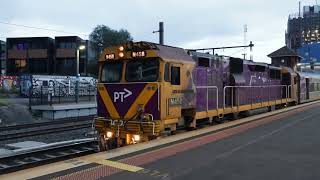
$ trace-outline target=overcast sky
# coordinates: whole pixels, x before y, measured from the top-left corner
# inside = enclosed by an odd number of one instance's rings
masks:
[[[35,0],[9,0],[1,2],[0,9],[1,14],[0,19],[0,39],[4,40],[7,37],[47,36],[52,37],[59,35],[78,35],[83,38],[88,39],[86,35],[90,33],[97,24],[104,24],[114,29],[118,29],[123,28],[128,30],[132,35],[135,41],[145,40],[146,41],[158,42],[158,38],[157,34],[152,34],[152,30],[158,30],[158,21],[164,21],[165,31],[165,44],[187,48],[199,48],[238,45],[244,45],[244,24],[248,24],[247,40],[254,42],[253,56],[255,61],[264,62],[270,62],[266,55],[279,48],[285,44],[285,32],[287,24],[288,15],[294,13],[298,12],[298,0],[183,0],[72,0],[57,0],[53,1]],[[65,33],[27,28],[3,24],[3,22],[58,30],[72,33]],[[238,56],[244,53],[236,49],[217,52],[220,54]],[[303,0],[302,5],[314,5],[316,0]]]

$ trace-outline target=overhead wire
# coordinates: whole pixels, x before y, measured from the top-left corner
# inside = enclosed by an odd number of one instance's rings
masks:
[[[47,31],[57,32],[62,33],[69,34],[73,34],[82,35],[87,37],[89,36],[88,34],[78,33],[71,32],[59,30],[47,28],[39,27],[32,26],[19,24],[6,22],[2,21],[0,21],[0,24],[8,25],[13,26],[22,27],[26,28],[35,29]]]

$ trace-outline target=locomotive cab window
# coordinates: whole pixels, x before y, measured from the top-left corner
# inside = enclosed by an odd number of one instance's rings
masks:
[[[101,82],[106,83],[111,83],[120,82],[122,74],[122,70],[123,64],[122,62],[106,62],[103,66],[101,74]]]
[[[155,59],[142,59],[144,60],[139,60],[129,61],[126,66],[126,80],[129,82],[154,82],[158,80],[159,70],[159,60]]]
[[[176,67],[172,66],[171,69],[171,84],[174,85],[180,85],[180,67]]]
[[[164,81],[169,82],[170,82],[170,67],[169,63],[167,63],[165,64],[164,75]]]

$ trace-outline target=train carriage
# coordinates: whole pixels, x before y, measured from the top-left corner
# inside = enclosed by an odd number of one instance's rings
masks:
[[[299,98],[299,103],[302,103],[311,101],[319,99],[320,95],[320,75],[318,74],[303,72],[299,72],[298,74],[297,72],[297,76],[299,87],[299,91],[298,89],[297,95]]]

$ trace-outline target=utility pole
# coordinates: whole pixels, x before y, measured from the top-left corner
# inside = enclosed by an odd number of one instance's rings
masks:
[[[164,23],[163,22],[159,22],[159,30],[155,31],[152,32],[155,33],[159,33],[159,43],[160,45],[164,45]]]

